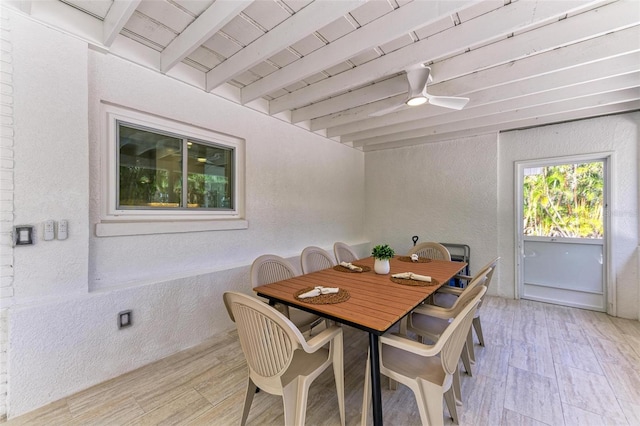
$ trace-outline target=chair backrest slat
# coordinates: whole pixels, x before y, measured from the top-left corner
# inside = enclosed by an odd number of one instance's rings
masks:
[[[283,374],[291,363],[295,350],[299,348],[302,336],[289,320],[276,310],[260,301],[238,293],[226,292],[225,297],[225,303],[233,314],[232,318],[236,322],[240,343],[250,369],[261,377],[268,378]]]
[[[358,256],[351,247],[344,243],[340,242],[336,242],[334,245],[334,254],[338,263],[345,262],[352,262],[358,260]]]
[[[302,250],[301,261],[302,272],[305,274],[333,267],[336,264],[329,253],[320,247],[310,246]]]
[[[446,247],[439,243],[435,242],[424,242],[413,247],[408,253],[409,256],[413,254],[418,254],[418,256],[430,259],[434,259],[451,261],[451,257],[450,253]]]
[[[276,255],[266,254],[268,255],[263,255],[254,260],[251,269],[251,279],[252,287],[268,284],[297,276],[298,274],[293,265],[285,259]]]

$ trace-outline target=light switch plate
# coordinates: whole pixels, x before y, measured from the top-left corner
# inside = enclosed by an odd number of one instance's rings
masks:
[[[44,233],[43,240],[48,241],[55,239],[54,222],[53,220],[48,220],[44,222]]]
[[[59,240],[63,240],[67,239],[68,235],[68,221],[66,220],[60,220],[57,224],[57,239]]]

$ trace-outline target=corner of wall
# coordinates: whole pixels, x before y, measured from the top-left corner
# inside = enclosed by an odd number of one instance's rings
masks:
[[[0,139],[0,422],[7,417],[7,391],[8,385],[7,372],[8,330],[9,302],[13,296],[13,237],[14,205],[13,201],[14,183],[14,151],[13,147],[14,137],[13,81],[12,51],[10,17],[7,13],[2,13],[0,17]]]

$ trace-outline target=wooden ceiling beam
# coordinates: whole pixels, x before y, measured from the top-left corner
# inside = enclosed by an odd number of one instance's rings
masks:
[[[240,74],[305,37],[310,33],[327,25],[362,5],[367,0],[344,0],[334,3],[330,8],[320,1],[314,2],[305,7],[252,43],[214,68],[206,74],[207,85],[205,90],[210,91],[232,79],[236,75]]]
[[[510,111],[553,103],[560,99],[568,100],[593,95],[623,90],[640,86],[640,70],[614,77],[585,82],[582,84],[528,94],[502,101],[449,113],[444,113],[404,123],[386,126],[382,128],[342,135],[341,142],[364,140],[372,138],[397,137],[402,139],[411,132],[430,127],[439,126],[462,120],[469,120],[504,113]]]
[[[208,8],[196,19],[163,50],[160,57],[160,72],[166,73],[177,64],[193,52],[253,2],[253,0],[235,0],[231,1],[224,0],[220,1],[216,1]]]
[[[496,114],[452,122],[446,124],[431,126],[416,130],[354,141],[352,146],[359,147],[368,145],[383,144],[403,140],[415,139],[440,133],[444,133],[477,128],[490,125],[500,125],[508,128],[513,127],[512,122],[581,110],[582,109],[611,104],[617,104],[640,100],[640,86],[611,92],[591,95],[539,105],[524,107],[518,110],[512,110]]]
[[[557,87],[560,83],[548,76],[555,73],[562,78],[565,85],[571,84],[573,78],[578,83],[589,77],[588,68],[581,68],[586,64],[592,64],[595,74],[602,77],[640,68],[640,64],[635,60],[640,49],[640,27],[636,26],[617,32],[532,56],[523,59],[429,86],[429,92],[433,94],[448,94],[452,96],[464,95],[471,98],[469,107],[515,96],[514,90],[522,91],[525,85],[507,86],[513,83],[540,77],[541,81],[531,80],[531,84],[540,89]],[[422,115],[419,107],[373,118],[359,110],[354,111],[355,117],[351,117],[350,111],[343,111],[339,116],[323,119],[320,124],[327,124],[327,136],[332,137],[378,127],[419,119]],[[383,108],[382,104],[376,105],[370,104],[367,108],[370,113]],[[312,119],[310,128],[317,130],[317,125]],[[607,61],[611,61],[611,66],[607,68]]]
[[[142,0],[114,0],[103,22],[103,44],[108,47],[113,43],[116,37],[124,27],[131,17]]]
[[[390,78],[374,84],[339,95],[335,97],[306,106],[292,111],[292,122],[295,123],[328,115],[337,111],[345,110],[383,99],[387,98],[392,95],[402,94],[406,94],[408,85],[405,75],[402,75]]]
[[[300,80],[336,65],[365,51],[392,40],[439,19],[446,13],[453,13],[460,8],[473,2],[414,1],[399,8],[385,15],[383,19],[378,19],[313,52],[273,73],[247,86],[242,89],[242,102],[246,103],[290,85]],[[284,108],[271,113],[276,113],[292,108]]]
[[[429,91],[434,94],[455,96],[460,94],[438,85],[438,81],[448,80],[502,64],[507,64],[578,42],[617,31],[637,23],[637,18],[633,12],[634,5],[626,2],[612,4],[536,29],[478,49],[431,64],[431,71],[435,84],[430,84]],[[372,113],[392,105],[387,101],[350,111],[340,107],[337,103],[333,102],[335,117],[328,117],[326,108],[318,111],[326,113],[315,117],[306,115],[304,119],[311,119],[311,127],[314,131],[360,120]],[[379,100],[386,93],[377,93],[377,99],[371,99],[359,105],[348,104],[349,109],[365,104]],[[388,90],[386,94],[390,96],[398,94],[397,91]],[[313,104],[309,107],[331,102],[333,99]],[[366,92],[360,96],[365,100]],[[306,111],[306,106],[299,109]],[[367,87],[360,90],[371,90]]]
[[[528,27],[540,25],[563,16],[571,10],[594,3],[589,1],[574,1],[534,2],[524,1],[512,3],[488,13],[395,51],[352,69],[280,97],[270,102],[269,111],[272,114],[300,107],[331,95],[361,85],[363,81],[377,80],[391,74],[401,72],[409,66],[439,59],[461,53],[474,46],[478,46],[506,37],[515,31],[522,31]]]
[[[489,134],[496,134],[501,132],[558,123],[608,115],[640,110],[640,101],[628,101],[630,102],[610,104],[602,106],[596,106],[579,110],[539,117],[525,119],[511,122],[509,127],[500,124],[496,125],[490,125],[438,134],[430,136],[404,140],[383,144],[369,145],[362,147],[363,152],[391,149],[464,138],[472,137]]]

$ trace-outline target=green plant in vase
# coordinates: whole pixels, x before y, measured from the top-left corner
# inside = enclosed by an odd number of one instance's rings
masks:
[[[374,271],[379,274],[388,274],[390,271],[390,265],[389,261],[395,254],[394,250],[387,244],[383,244],[374,246],[371,253],[375,260],[374,265]]]

